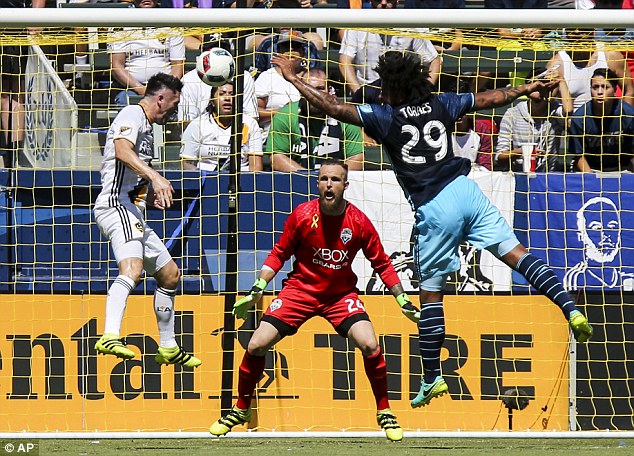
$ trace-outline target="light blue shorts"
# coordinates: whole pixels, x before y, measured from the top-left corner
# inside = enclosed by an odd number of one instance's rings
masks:
[[[421,290],[440,291],[448,274],[460,269],[459,245],[466,241],[480,249],[489,249],[497,258],[511,251],[519,242],[509,225],[498,210],[483,193],[476,183],[465,176],[459,176],[431,200],[416,209],[414,232],[414,258],[419,276]]]

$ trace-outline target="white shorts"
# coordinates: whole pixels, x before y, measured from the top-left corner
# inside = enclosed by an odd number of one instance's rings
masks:
[[[153,275],[172,260],[171,255],[160,238],[146,223],[138,209],[130,209],[123,206],[109,208],[95,209],[94,214],[97,225],[106,238],[110,240],[117,264],[125,258],[139,258],[143,260],[143,265],[147,274]]]

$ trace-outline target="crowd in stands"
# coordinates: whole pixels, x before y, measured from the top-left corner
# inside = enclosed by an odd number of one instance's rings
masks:
[[[336,86],[338,96],[357,103],[381,103],[379,78],[374,69],[380,55],[388,49],[417,53],[430,72],[430,81],[442,91],[447,90],[447,84],[441,84],[443,52],[464,48],[457,32],[453,43],[437,42],[410,36],[387,35],[359,30],[329,30],[324,37],[314,30],[282,28],[249,37],[246,48],[254,51],[253,67],[247,69],[232,82],[213,89],[202,82],[194,69],[185,72],[186,49],[202,51],[214,47],[223,47],[235,54],[235,41],[231,36],[167,37],[146,36],[141,29],[126,28],[113,33],[108,45],[111,68],[112,104],[125,106],[144,94],[146,81],[154,74],[162,72],[181,78],[184,84],[178,112],[183,169],[197,168],[208,171],[226,169],[230,151],[233,102],[237,80],[242,78],[243,93],[242,170],[292,171],[317,168],[325,157],[346,160],[351,170],[368,168],[364,148],[377,147],[376,143],[360,129],[334,120],[310,107],[301,97],[296,88],[282,77],[278,68],[270,64],[270,56],[277,53],[293,58],[308,82],[319,90],[334,91]],[[529,74],[517,72],[502,76],[484,72],[456,75],[452,91],[473,92],[495,88],[498,83],[520,84],[535,77],[557,78],[561,83],[549,99],[534,93],[518,102],[497,117],[465,116],[458,121],[452,138],[454,154],[471,158],[474,167],[494,171],[523,171],[522,144],[534,144],[538,155],[536,171],[634,171],[634,84],[632,78],[633,52],[605,51],[598,44],[596,49],[559,50],[546,65]],[[19,76],[24,72],[23,49],[1,48],[2,104],[0,147],[5,167],[14,166],[24,131],[23,85]],[[137,8],[218,7],[252,7],[311,8],[328,0],[220,0],[133,0]],[[585,0],[482,0],[484,8],[634,8],[633,1]],[[337,0],[338,8],[465,8],[465,0]],[[498,36],[504,38],[590,40],[615,39],[600,29],[566,29],[553,36],[537,28],[523,29],[497,29]],[[0,7],[45,7],[44,0],[0,0]],[[338,58],[337,65],[327,65],[324,55]],[[624,36],[631,41],[634,30],[628,30]],[[126,38],[116,39],[118,33]]]

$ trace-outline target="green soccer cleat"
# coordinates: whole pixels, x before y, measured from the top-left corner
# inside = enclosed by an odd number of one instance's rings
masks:
[[[424,378],[421,382],[421,387],[418,394],[411,402],[412,409],[425,406],[434,398],[442,396],[448,392],[448,387],[445,381],[441,376],[437,376],[435,380],[430,384],[425,383]]]
[[[96,343],[94,347],[97,352],[106,355],[113,355],[119,358],[126,359],[130,359],[134,358],[135,354],[133,351],[127,348],[118,335],[112,334],[103,334],[101,338]]]
[[[252,420],[252,410],[250,407],[245,410],[241,409],[236,406],[233,406],[230,412],[212,424],[209,430],[210,433],[215,436],[221,436],[226,434],[235,426],[241,424],[245,424]]]
[[[589,323],[586,317],[579,311],[576,310],[570,313],[569,325],[571,329],[576,340],[581,343],[585,343],[592,337],[593,333],[593,328]]]
[[[179,364],[188,367],[198,367],[202,362],[201,360],[189,354],[180,346],[170,348],[159,347],[158,352],[155,357],[157,363],[162,364]]]
[[[401,441],[403,438],[403,431],[397,422],[395,417],[389,408],[383,410],[377,411],[377,421],[381,428],[385,430],[386,436],[390,441]]]

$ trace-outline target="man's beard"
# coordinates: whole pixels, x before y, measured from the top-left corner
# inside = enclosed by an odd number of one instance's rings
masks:
[[[616,257],[619,251],[619,247],[618,243],[615,247],[608,249],[602,249],[597,247],[588,237],[584,239],[586,247],[585,250],[585,254],[588,259],[601,264],[607,263],[611,263]]]

